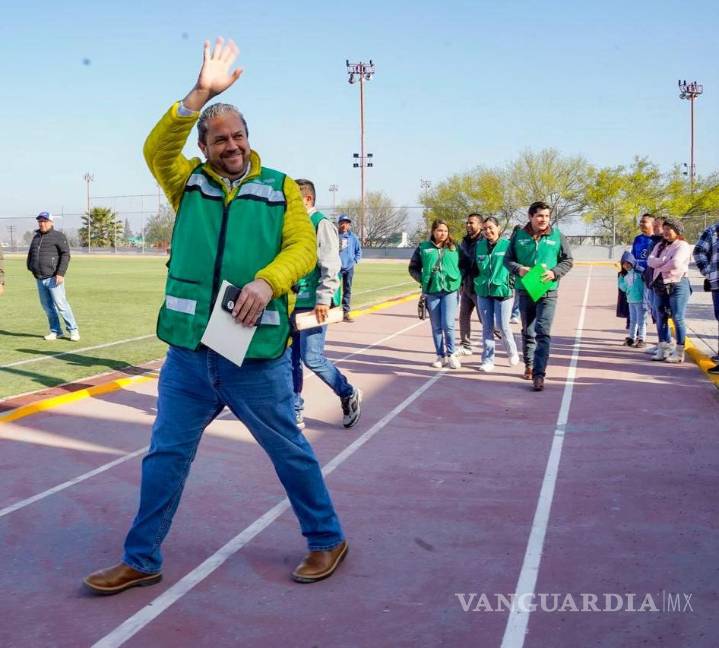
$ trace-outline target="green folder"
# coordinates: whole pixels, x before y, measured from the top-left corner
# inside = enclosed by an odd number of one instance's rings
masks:
[[[541,280],[543,275],[547,269],[543,264],[537,264],[529,270],[529,272],[520,278],[520,282],[533,301],[537,301],[550,289],[550,282]]]

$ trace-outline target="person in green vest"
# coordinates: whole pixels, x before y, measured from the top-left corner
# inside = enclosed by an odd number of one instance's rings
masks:
[[[426,299],[426,304],[429,311],[436,357],[430,366],[440,368],[447,365],[453,369],[459,369],[461,364],[455,348],[455,318],[458,301],[458,292],[461,282],[461,276],[459,266],[459,251],[449,232],[448,223],[443,220],[435,220],[432,224],[429,240],[422,242],[416,249],[410,261],[409,268],[410,275],[421,284],[422,292]]]
[[[249,146],[247,122],[236,107],[218,102],[203,109],[204,105],[236,82],[243,70],[233,68],[238,46],[218,38],[213,48],[205,41],[203,65],[196,83],[183,100],[172,105],[147,138],[144,151],[148,166],[176,212],[164,302],[158,317],[157,334],[170,346],[159,378],[157,411],[149,451],[143,460],[139,509],[126,538],[122,562],[86,576],[83,583],[96,594],[115,594],[136,586],[152,585],[162,579],[161,545],[169,530],[204,429],[227,407],[244,423],[271,460],[310,548],[307,556],[291,574],[296,582],[309,583],[331,576],[349,549],[313,450],[295,423],[289,348],[289,293],[293,284],[316,265],[316,238],[295,181],[286,175],[263,166],[258,153]],[[241,367],[200,344],[223,279],[242,289],[231,314],[239,326],[258,326]],[[185,158],[182,151],[196,122],[198,126],[198,145],[207,161]]]
[[[551,226],[551,207],[544,202],[538,201],[531,204],[528,211],[529,221],[526,226],[515,231],[505,254],[504,264],[512,274],[522,277],[533,267],[539,263],[546,268],[541,280],[549,283],[549,289],[536,303],[518,282],[522,328],[523,353],[525,366],[524,379],[533,381],[533,390],[543,391],[551,341],[551,327],[556,309],[559,280],[571,270],[573,263],[571,250],[565,238],[557,228]]]
[[[513,278],[504,264],[504,259],[510,240],[501,238],[499,224],[495,217],[489,216],[483,221],[483,236],[477,243],[475,250],[477,274],[474,279],[474,289],[477,301],[477,309],[480,314],[483,325],[483,351],[480,371],[489,372],[494,371],[495,357],[495,344],[494,333],[495,327],[501,330],[502,338],[511,367],[519,363],[517,348],[509,321],[513,305]]]
[[[308,179],[297,179],[297,183],[300,189],[305,207],[315,229],[317,241],[317,263],[314,269],[296,284],[297,297],[295,314],[313,311],[319,326],[292,333],[292,365],[296,423],[301,430],[305,426],[303,417],[304,401],[302,397],[303,379],[303,364],[317,375],[340,399],[343,416],[343,427],[352,428],[359,421],[361,410],[361,391],[350,384],[347,379],[325,355],[324,348],[328,325],[321,325],[326,319],[331,306],[339,306],[341,301],[340,274],[341,267],[338,232],[335,224],[315,207],[316,194],[314,184]]]

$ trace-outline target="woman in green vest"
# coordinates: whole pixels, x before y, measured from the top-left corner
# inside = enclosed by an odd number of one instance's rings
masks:
[[[490,216],[485,219],[483,227],[484,236],[477,244],[475,253],[478,274],[475,278],[474,283],[477,300],[477,309],[480,313],[483,326],[483,353],[480,371],[488,372],[493,371],[495,359],[495,346],[494,333],[495,327],[501,331],[510,366],[520,363],[517,348],[509,322],[513,305],[513,281],[508,269],[504,265],[504,259],[509,243],[509,239],[501,239],[499,224],[496,218]]]
[[[461,281],[459,266],[459,251],[449,233],[448,224],[443,220],[435,220],[432,225],[430,239],[419,244],[409,264],[409,274],[421,284],[429,312],[435,349],[437,358],[430,365],[435,368],[440,368],[446,365],[453,369],[458,369],[461,365],[455,352],[454,329],[455,316],[458,302],[458,291]]]

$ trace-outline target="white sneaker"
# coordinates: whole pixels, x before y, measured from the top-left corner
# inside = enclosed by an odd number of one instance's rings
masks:
[[[670,343],[665,343],[663,342],[658,344],[656,353],[652,356],[651,360],[656,361],[663,361],[667,359],[673,351]]]
[[[644,352],[652,355],[656,354],[659,348],[659,345],[655,345],[650,347],[645,348]]]
[[[458,352],[458,355],[464,356],[468,356],[472,355],[473,352],[471,348],[469,348],[461,346]]]
[[[51,341],[57,340],[58,339],[58,335],[56,333],[52,332],[45,336],[44,335],[44,340]]]
[[[685,356],[685,349],[684,345],[678,345],[677,343],[676,347],[672,353],[666,357],[666,362],[671,363],[683,363]]]
[[[520,323],[520,319],[516,317],[512,317],[509,321],[510,324],[516,324]]]
[[[70,335],[69,339],[72,341],[78,341],[80,340],[80,336],[79,331],[75,330]]]
[[[509,365],[512,366],[516,366],[520,361],[518,354],[514,354],[516,355],[511,356],[509,360]]]
[[[449,357],[448,364],[451,369],[457,369],[461,368],[461,363],[459,359],[460,358],[455,355],[453,355]]]
[[[485,361],[480,365],[479,370],[480,371],[488,373],[494,371],[494,363]]]
[[[444,366],[445,362],[445,358],[441,356],[437,356],[434,362],[431,363],[431,367],[436,368],[441,368]]]

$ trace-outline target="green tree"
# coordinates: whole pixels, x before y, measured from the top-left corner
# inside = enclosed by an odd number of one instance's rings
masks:
[[[505,169],[477,167],[471,171],[455,175],[437,184],[432,191],[420,196],[420,201],[425,207],[425,230],[429,231],[432,220],[441,219],[449,223],[451,233],[456,238],[463,236],[465,231],[464,223],[468,214],[474,212],[480,213],[484,216],[495,216],[504,228],[519,217],[518,205],[515,191],[510,181],[509,173]]]
[[[556,149],[544,149],[537,152],[526,150],[509,166],[510,181],[515,193],[514,198],[522,210],[526,210],[530,204],[536,201],[546,201],[552,209],[552,222],[559,223],[583,212],[585,208],[585,189],[590,169],[588,162],[581,156],[562,156]]]
[[[145,227],[145,242],[148,246],[166,249],[169,247],[175,222],[175,213],[173,209],[166,205],[162,205],[157,214],[149,218]]]
[[[121,237],[122,229],[122,224],[117,217],[116,213],[112,209],[105,207],[93,207],[88,214],[83,215],[82,219],[83,225],[78,231],[79,240],[82,247],[88,247],[88,225],[91,241],[91,247],[96,248],[112,247],[118,243]]]
[[[390,244],[391,239],[407,229],[408,216],[406,208],[396,208],[389,197],[382,192],[369,192],[366,196],[365,207],[364,240],[362,244],[366,247],[379,247]],[[358,237],[361,233],[361,204],[359,200],[352,200],[338,206],[337,210],[350,216],[353,222],[353,228]]]

